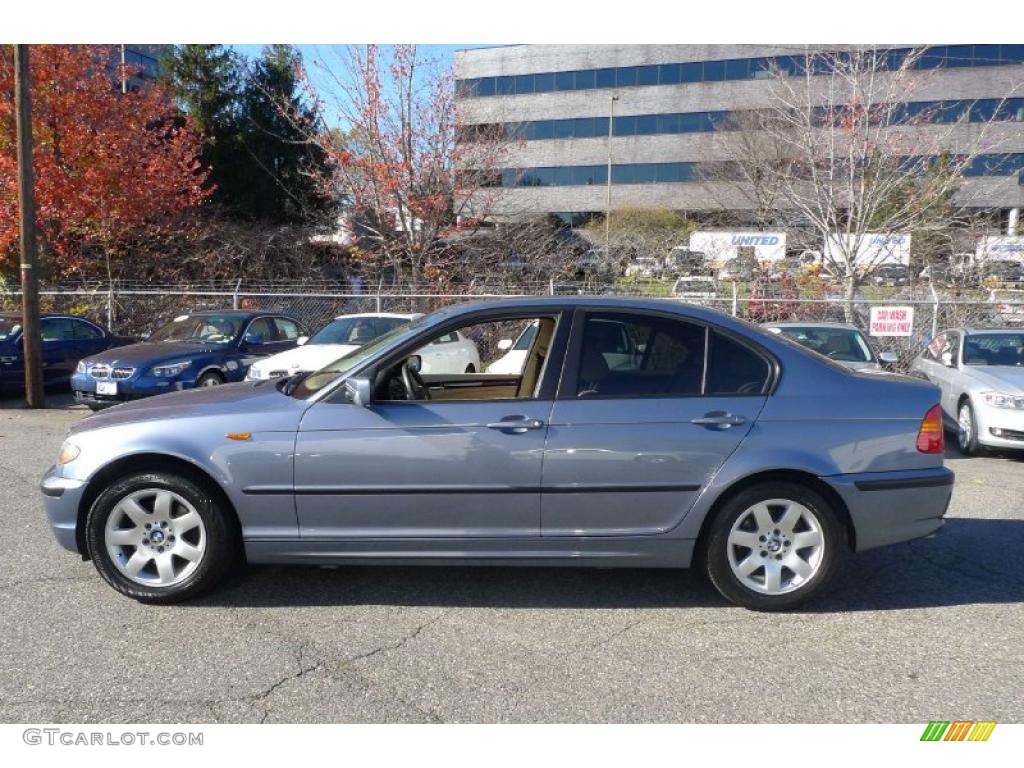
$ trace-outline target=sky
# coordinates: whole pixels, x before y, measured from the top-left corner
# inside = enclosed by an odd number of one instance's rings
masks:
[[[294,45],[301,53],[309,76],[314,86],[322,95],[337,89],[319,66],[315,66],[316,60],[321,60],[330,65],[339,75],[343,73],[343,67],[339,66],[338,53],[341,53],[344,46],[324,45],[309,45]],[[469,44],[451,45],[423,45],[419,47],[427,56],[436,57],[443,62],[452,63],[456,50],[484,46]],[[256,44],[236,45],[230,46],[240,53],[251,58],[258,57],[264,46]],[[326,114],[323,116],[331,126],[337,122],[336,115]]]

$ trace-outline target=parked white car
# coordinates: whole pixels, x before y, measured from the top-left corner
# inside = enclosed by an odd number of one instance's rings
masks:
[[[510,339],[503,339],[498,342],[498,349],[506,353],[486,367],[486,372],[491,374],[514,375],[521,374],[529,352],[538,331],[539,323],[536,321],[529,323],[514,341]]]
[[[382,335],[406,324],[423,315],[419,313],[365,313],[338,316],[310,338],[301,337],[298,341],[300,345],[290,350],[256,361],[248,370],[246,380],[260,380],[318,370]]]
[[[426,374],[450,374],[475,373],[481,371],[481,362],[476,344],[459,331],[452,331],[414,353],[421,358],[419,373]]]
[[[663,264],[661,259],[651,256],[640,256],[627,265],[625,272],[625,277],[644,278],[659,278],[663,270]]]
[[[1024,449],[1024,332],[1018,329],[986,329],[958,328],[944,331],[936,336],[913,362],[910,373],[935,383],[941,390],[941,403],[946,427],[956,430],[961,451],[968,455],[978,455],[987,447]]]
[[[1024,324],[1024,290],[1006,289],[991,289],[989,297],[989,301],[993,306],[995,314],[1000,324],[1013,325]]]
[[[686,276],[678,279],[672,289],[672,296],[687,302],[698,304],[712,301],[718,297],[718,289],[717,284],[713,278],[707,277]]]
[[[849,368],[860,371],[880,371],[883,365],[895,365],[898,361],[898,356],[895,352],[889,351],[878,353],[861,330],[854,326],[839,323],[775,322],[763,324],[767,331],[779,334],[835,361]]]

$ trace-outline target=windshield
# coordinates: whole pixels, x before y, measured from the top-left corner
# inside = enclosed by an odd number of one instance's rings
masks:
[[[1024,333],[1003,333],[999,334],[967,334],[963,355],[963,364],[975,366],[1024,366]]]
[[[870,347],[861,332],[853,329],[805,327],[785,327],[777,329],[781,335],[833,360],[844,362],[872,362],[874,358]]]
[[[523,331],[512,348],[517,351],[522,351],[529,350],[537,334],[539,323],[533,322]]]
[[[369,317],[351,317],[334,320],[311,337],[307,344],[344,344],[361,346],[372,341],[380,335],[410,322],[405,318]]]
[[[9,318],[0,318],[0,341],[5,341],[14,337],[21,331],[21,324],[19,319]]]
[[[290,393],[293,398],[304,399],[317,392],[332,382],[340,375],[354,368],[377,353],[391,342],[422,323],[423,318],[419,318],[413,321],[401,324],[370,342],[354,350],[328,365],[305,376],[294,388]]]
[[[215,344],[228,344],[238,335],[241,328],[242,318],[236,316],[218,315],[184,315],[176,318],[153,333],[147,341],[154,342],[195,342]]]

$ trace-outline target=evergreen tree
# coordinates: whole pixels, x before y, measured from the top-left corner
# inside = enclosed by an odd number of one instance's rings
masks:
[[[328,201],[319,194],[319,180],[324,174],[324,154],[304,140],[303,126],[314,125],[320,118],[301,96],[296,68],[302,61],[296,49],[285,45],[267,46],[259,59],[248,66],[237,53],[221,45],[177,45],[162,63],[162,78],[174,93],[182,110],[187,111],[208,143],[201,159],[209,171],[209,183],[215,187],[211,201],[233,217],[276,223],[292,222],[314,217],[328,208]]]

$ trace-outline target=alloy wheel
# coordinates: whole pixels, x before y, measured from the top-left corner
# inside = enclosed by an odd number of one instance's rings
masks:
[[[824,562],[825,540],[821,522],[808,507],[789,499],[769,499],[751,506],[738,516],[728,535],[728,562],[733,573],[743,586],[761,594],[778,595],[794,592],[811,581]]]
[[[104,542],[112,563],[127,578],[140,585],[165,587],[177,584],[188,578],[198,567],[206,551],[207,539],[205,527],[199,514],[191,503],[175,492],[162,488],[150,488],[133,492],[121,499],[110,512],[104,530]]]
[[[960,408],[958,414],[958,444],[961,451],[966,452],[970,444],[973,433],[973,420],[971,411],[968,403],[964,403]]]

